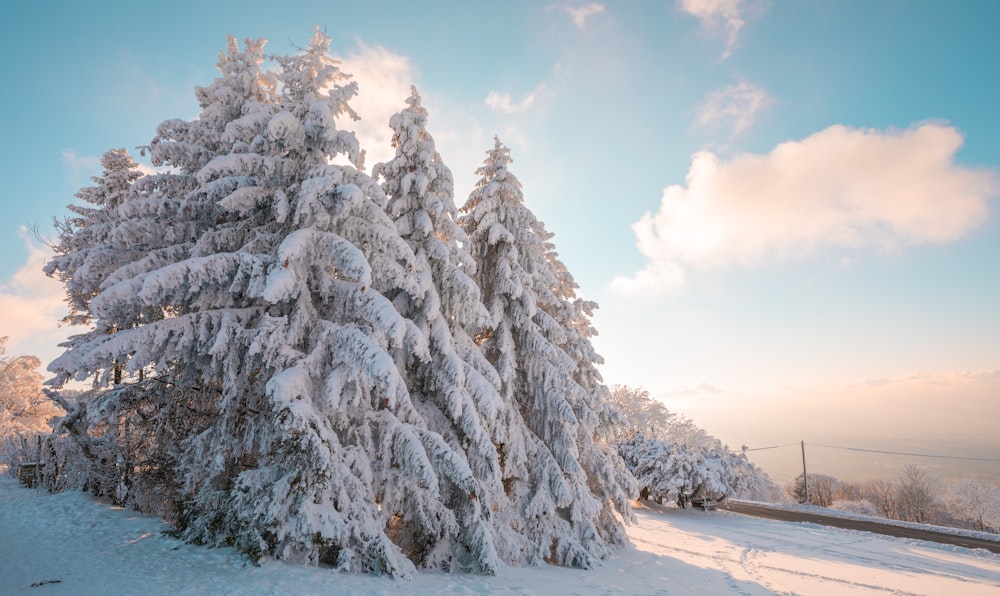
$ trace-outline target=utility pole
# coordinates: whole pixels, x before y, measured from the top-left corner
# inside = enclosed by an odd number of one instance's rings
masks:
[[[801,443],[802,456],[803,474],[803,480],[805,499],[805,503],[808,505],[809,501],[808,480],[806,468],[806,456],[805,454],[804,439]]]

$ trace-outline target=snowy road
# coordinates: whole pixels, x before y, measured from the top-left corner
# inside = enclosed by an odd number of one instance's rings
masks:
[[[628,530],[634,544],[592,571],[551,568],[507,569],[498,577],[433,574],[420,574],[408,581],[337,575],[325,569],[310,569],[269,561],[258,567],[248,566],[229,549],[198,548],[162,536],[160,521],[97,503],[78,492],[50,495],[20,488],[9,476],[0,477],[0,594],[262,594],[569,594],[963,594],[1000,594],[1000,555],[983,551],[827,527],[766,520],[728,513],[641,507],[637,511],[639,523]]]
[[[808,522],[828,526],[879,533],[891,536],[937,542],[973,549],[979,548],[1000,554],[1000,540],[989,540],[929,530],[924,526],[917,528],[895,525],[889,521],[880,522],[818,514],[813,512],[797,511],[764,506],[758,506],[744,502],[728,502],[723,506],[726,510],[770,519],[794,522]]]

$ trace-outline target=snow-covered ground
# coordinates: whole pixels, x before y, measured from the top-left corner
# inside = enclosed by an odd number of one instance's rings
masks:
[[[811,525],[769,521],[720,511],[711,513],[663,508],[637,508],[638,524],[629,530],[633,544],[595,570],[585,571],[551,568],[507,569],[498,577],[434,574],[419,574],[408,580],[339,575],[330,571],[269,562],[254,568],[228,549],[198,548],[160,535],[164,525],[158,520],[98,503],[79,491],[52,495],[19,487],[9,475],[0,477],[0,594],[207,594],[607,594],[768,594],[772,593],[853,594],[888,592],[899,594],[1000,594],[1000,554]]]

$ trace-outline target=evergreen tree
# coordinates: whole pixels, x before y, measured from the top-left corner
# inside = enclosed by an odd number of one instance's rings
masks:
[[[216,412],[219,382],[207,382],[194,372],[205,358],[196,349],[185,353],[153,353],[135,342],[156,334],[180,322],[188,307],[181,295],[155,295],[155,287],[144,285],[154,274],[191,257],[198,241],[205,240],[226,215],[195,176],[214,155],[246,143],[231,127],[258,106],[274,101],[275,79],[262,71],[264,40],[247,40],[242,51],[232,37],[217,63],[222,75],[207,87],[195,88],[202,112],[194,121],[168,120],[158,127],[156,136],[148,148],[153,164],[171,171],[137,178],[114,209],[105,209],[108,245],[114,266],[101,269],[93,265],[93,250],[85,250],[94,240],[78,234],[70,247],[84,254],[87,283],[98,291],[88,305],[93,328],[69,339],[66,352],[49,367],[58,376],[49,383],[57,389],[72,378],[93,380],[92,390],[77,401],[62,425],[77,441],[83,453],[91,460],[92,476],[87,485],[95,492],[141,509],[163,511],[169,508],[181,484],[174,472],[184,439],[200,432]],[[58,272],[66,259],[58,255],[48,266]],[[126,329],[142,329],[136,333],[122,334]]]
[[[100,159],[103,170],[102,176],[92,178],[96,186],[83,188],[76,195],[84,204],[71,204],[66,207],[77,216],[54,222],[60,235],[54,248],[55,256],[44,268],[46,275],[56,278],[64,284],[70,312],[62,322],[70,324],[87,324],[90,320],[90,300],[99,293],[102,283],[122,264],[122,251],[113,242],[113,231],[118,219],[118,209],[129,197],[133,183],[142,176],[137,164],[125,148],[108,150]]]
[[[532,548],[524,560],[588,567],[610,553],[609,547],[626,541],[620,519],[605,512],[613,496],[621,514],[630,515],[620,482],[626,479],[616,471],[615,453],[600,450],[592,441],[598,433],[599,415],[590,407],[592,387],[584,387],[589,372],[573,356],[563,350],[563,346],[583,347],[578,336],[563,326],[563,303],[555,292],[567,290],[566,279],[560,279],[553,266],[543,226],[523,203],[521,183],[507,170],[511,161],[508,149],[497,140],[478,173],[481,177],[464,207],[461,222],[469,237],[470,250],[478,265],[476,277],[492,320],[490,332],[483,337],[482,350],[500,377],[500,397],[512,406],[510,427],[524,429],[525,440],[501,446],[507,489]]]
[[[633,475],[627,470],[614,444],[617,429],[624,423],[624,416],[611,404],[610,393],[596,366],[605,362],[594,348],[590,339],[598,334],[590,321],[598,305],[594,302],[576,296],[577,284],[566,266],[559,258],[551,239],[552,235],[539,220],[535,231],[546,247],[546,260],[557,283],[552,289],[552,302],[541,307],[551,314],[565,332],[564,339],[558,346],[574,362],[570,372],[576,384],[582,389],[581,398],[573,403],[574,413],[583,423],[578,426],[578,440],[580,451],[580,461],[586,472],[593,492],[601,497],[602,508],[597,526],[623,532],[621,525],[614,523],[615,511],[629,512],[630,495],[634,495],[637,489]],[[614,543],[628,541],[623,534],[609,539]]]
[[[408,388],[414,402],[432,429],[442,434],[456,450],[464,452],[480,485],[481,511],[488,516],[505,558],[513,557],[512,549],[521,549],[507,522],[508,504],[502,486],[498,455],[489,430],[501,403],[497,394],[495,373],[476,346],[472,335],[489,324],[489,316],[481,301],[479,288],[469,274],[475,270],[475,263],[464,247],[468,240],[457,222],[458,212],[454,202],[452,174],[439,155],[427,127],[428,116],[415,87],[411,90],[407,108],[392,116],[394,159],[374,166],[372,175],[382,179],[381,185],[388,199],[387,210],[402,238],[407,241],[415,256],[413,275],[423,280],[421,296],[398,291],[392,300],[401,314],[414,322],[428,342],[430,359],[422,360],[413,354],[406,364]],[[487,532],[470,520],[466,524],[480,534]],[[458,495],[452,499],[461,502],[466,495]]]

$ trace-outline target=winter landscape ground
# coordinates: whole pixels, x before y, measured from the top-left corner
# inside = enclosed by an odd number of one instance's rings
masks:
[[[637,524],[628,529],[631,543],[595,569],[587,571],[553,567],[505,568],[495,577],[459,574],[421,573],[402,580],[334,573],[330,570],[266,561],[256,568],[229,549],[196,547],[161,535],[162,521],[100,503],[78,491],[50,495],[19,487],[11,477],[0,477],[0,594],[14,594],[354,594],[752,594],[996,594],[1000,589],[1000,554],[812,525],[769,521],[721,511],[710,513],[652,506],[637,506]]]

